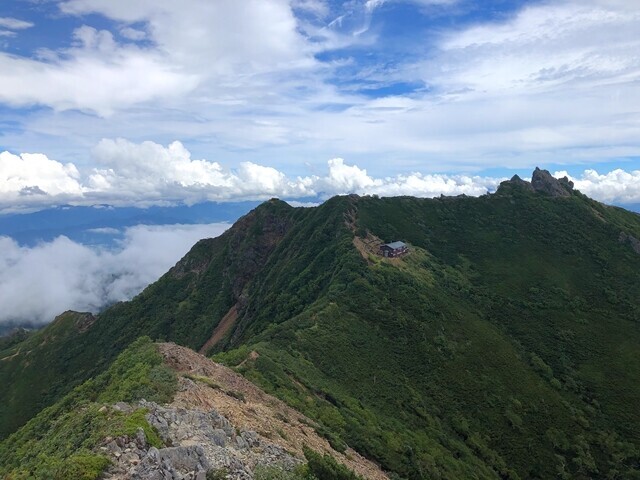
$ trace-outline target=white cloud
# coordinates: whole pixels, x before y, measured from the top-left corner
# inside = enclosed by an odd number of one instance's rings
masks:
[[[26,21],[10,17],[0,17],[0,27],[6,28],[10,30],[21,30],[30,28],[35,25],[31,22]]]
[[[117,235],[121,233],[119,229],[110,227],[99,227],[97,228],[89,229],[86,231],[93,233],[103,234],[108,235]]]
[[[26,153],[19,156],[5,151],[0,153],[0,202],[6,204],[24,202],[29,202],[28,196],[45,197],[59,197],[58,201],[66,197],[73,198],[82,198],[83,188],[80,182],[80,173],[73,163],[64,164],[50,159],[42,154],[32,154]],[[43,202],[42,198],[33,200]],[[45,202],[51,202],[50,198]]]
[[[351,192],[363,190],[372,187],[380,186],[382,181],[373,179],[367,175],[367,171],[356,166],[345,165],[343,158],[335,158],[328,161],[329,169],[329,175],[326,179],[326,186],[329,191]]]
[[[606,5],[602,2],[562,2],[526,7],[508,22],[477,26],[452,35],[442,44],[445,55],[440,67],[443,77],[435,76],[436,81],[448,90],[468,89],[470,95],[533,93],[571,86],[581,88],[630,83],[640,78],[640,60],[637,55],[640,42],[637,32],[640,25],[640,11]]]
[[[318,46],[311,46],[298,30],[298,23],[287,0],[274,0],[267,2],[260,0],[203,2],[198,0],[187,0],[178,3],[168,0],[145,0],[133,2],[122,0],[70,0],[59,4],[62,12],[72,15],[101,14],[122,24],[120,33],[127,38],[137,40],[144,34],[148,44],[142,51],[146,56],[153,55],[156,67],[177,72],[187,80],[197,79],[186,83],[178,95],[181,99],[179,107],[193,110],[187,105],[197,103],[211,106],[230,101],[248,104],[252,100],[272,101],[289,89],[293,79],[302,72],[315,68],[317,63],[311,54]],[[113,109],[122,108],[140,103],[140,99],[132,98],[128,103],[118,102],[117,94],[112,102]],[[164,100],[160,106],[171,108],[177,106],[166,100],[167,92],[161,91],[156,95]],[[118,46],[117,52],[127,52],[132,46]],[[151,69],[146,75],[152,79],[157,72]],[[144,32],[137,27],[144,24]],[[126,70],[122,73],[128,77]]]
[[[144,22],[148,24],[149,33],[160,49],[165,50],[173,60],[177,60],[183,65],[193,65],[219,72],[229,71],[234,67],[250,68],[253,73],[262,68],[271,69],[280,63],[300,60],[300,49],[305,43],[296,31],[297,23],[287,0],[273,0],[266,2],[259,0],[247,0],[241,3],[233,0],[221,0],[214,2],[202,2],[198,0],[185,0],[179,3],[169,0],[142,0],[134,2],[123,0],[69,0],[61,4],[61,11],[75,15],[98,13],[115,20],[129,24]],[[203,57],[209,62],[203,63]]]
[[[312,13],[320,17],[326,17],[330,12],[330,8],[325,0],[292,0],[291,3],[292,8]]]
[[[143,40],[147,37],[147,32],[129,27],[124,28],[120,29],[119,33],[124,37],[130,40],[138,41]]]
[[[325,173],[292,177],[275,168],[245,161],[236,169],[230,169],[215,161],[191,158],[191,153],[178,140],[166,146],[148,141],[137,144],[124,139],[103,139],[93,150],[94,162],[100,166],[79,170],[73,163],[63,164],[40,154],[23,154],[19,156],[6,152],[0,154],[0,211],[64,203],[83,204],[106,203],[137,206],[174,203],[195,203],[204,201],[263,200],[273,197],[296,199],[306,197],[328,198],[334,195],[354,193],[386,196],[407,195],[422,197],[463,194],[477,196],[494,190],[504,178],[457,174],[432,174],[418,171],[388,176],[372,176],[366,169],[339,158],[329,159]],[[574,179],[577,188],[596,199],[607,202],[640,202],[640,173],[617,170],[600,175],[587,169],[581,178]]]
[[[74,242],[65,237],[59,237],[51,242],[31,247],[22,247],[8,237],[0,237],[0,324],[15,321],[21,322],[46,323],[65,310],[97,311],[102,307],[114,302],[130,299],[150,283],[156,280],[181,258],[198,239],[220,235],[230,225],[224,224],[190,225],[138,226],[126,229],[120,250],[114,251],[95,249]]]
[[[118,44],[110,32],[83,26],[74,32],[75,45],[61,52],[41,51],[42,60],[15,56],[0,52],[0,101],[12,106],[45,105],[58,110],[75,109],[94,112],[107,117],[117,109],[159,98],[175,98],[194,88],[197,83],[196,76],[183,73],[165,62],[160,52],[141,49],[135,46]]]
[[[370,169],[393,174],[391,158],[407,172],[414,166],[430,171],[474,171],[486,166],[531,167],[539,163],[589,163],[640,155],[640,60],[636,53],[640,48],[640,15],[632,2],[604,0],[537,2],[500,21],[445,31],[441,37],[417,38],[405,50],[413,52],[410,65],[400,55],[394,68],[360,63],[358,55],[321,62],[314,54],[360,43],[373,52],[384,52],[385,36],[351,34],[363,25],[362,13],[382,4],[382,0],[349,2],[338,8],[323,0],[180,2],[165,0],[72,0],[61,3],[63,13],[80,17],[96,13],[110,18],[120,36],[83,27],[76,34],[76,46],[61,52],[48,52],[52,59],[36,60],[0,54],[0,100],[13,105],[47,104],[62,113],[34,113],[21,125],[28,133],[2,132],[0,142],[21,151],[44,147],[44,142],[57,142],[56,156],[72,146],[96,143],[99,139],[120,137],[166,143],[177,137],[190,144],[198,156],[214,156],[241,170],[240,161],[262,164],[265,158],[275,159],[277,168],[297,164],[300,158],[356,157]],[[359,79],[373,86],[398,82],[425,83],[424,91],[375,99],[359,96],[353,86],[331,84],[347,63]],[[355,12],[345,28],[324,25],[336,11]],[[413,4],[440,8],[457,2],[441,0],[410,0]],[[108,121],[70,112],[71,108],[110,116]],[[428,51],[428,59],[414,59],[422,51]],[[144,36],[145,43],[127,42]],[[389,8],[401,0],[388,0]]]
[[[289,196],[303,196],[308,193],[303,182],[289,181],[284,174],[271,167],[267,167],[244,161],[236,172],[223,168],[219,163],[200,159],[192,159],[189,151],[179,142],[173,142],[167,147],[151,142],[136,144],[123,139],[109,140],[104,138],[93,151],[97,164],[108,168],[96,168],[89,177],[88,188],[94,196],[105,194],[111,197],[160,201],[173,200],[201,201],[206,199],[213,200],[241,198],[267,198],[274,195]]]
[[[574,183],[576,189],[591,197],[607,203],[636,203],[640,202],[640,170],[637,170],[628,172],[621,169],[617,169],[607,173],[601,174],[591,168],[578,177],[574,177],[563,171],[554,173],[555,177],[560,178],[567,175]]]

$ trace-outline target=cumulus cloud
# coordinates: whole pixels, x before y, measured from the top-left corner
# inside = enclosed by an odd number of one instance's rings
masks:
[[[226,224],[137,226],[126,229],[121,245],[116,251],[88,247],[74,242],[65,237],[59,237],[50,242],[31,247],[20,246],[10,237],[0,237],[0,323],[30,323],[41,324],[49,322],[57,315],[68,309],[96,312],[106,305],[131,298],[149,284],[157,279],[179,260],[198,239],[219,236],[229,226]]]
[[[226,169],[216,162],[191,158],[190,152],[179,142],[174,142],[167,147],[151,142],[136,144],[123,139],[105,140],[100,142],[94,151],[97,163],[110,167],[105,169],[97,168],[89,178],[88,195],[112,194],[118,191],[120,196],[129,194],[141,199],[191,198],[196,200],[263,199],[275,196],[289,198],[317,196],[325,198],[338,194],[357,193],[364,194],[432,196],[442,194],[459,194],[480,195],[499,183],[499,179],[451,175],[425,175],[418,173],[382,178],[375,178],[369,175],[366,170],[355,165],[349,165],[341,158],[329,159],[327,174],[291,178],[274,168],[243,161],[236,170]]]
[[[106,168],[95,168],[88,180],[88,187],[93,196],[112,196],[115,192],[120,198],[139,199],[149,201],[154,200],[185,199],[189,201],[267,198],[271,196],[303,196],[308,193],[304,182],[289,180],[284,174],[273,168],[259,165],[249,162],[242,162],[237,170],[233,171],[223,168],[219,163],[202,159],[192,159],[190,153],[178,140],[165,147],[153,142],[133,143],[123,139],[103,139],[94,150],[93,154],[97,164]]]
[[[193,159],[188,149],[178,140],[166,146],[148,141],[137,144],[123,139],[103,139],[93,151],[94,160],[98,167],[90,167],[80,170],[72,163],[63,164],[40,154],[15,155],[7,152],[0,153],[0,211],[60,203],[85,204],[105,203],[136,206],[173,203],[195,203],[205,201],[262,200],[274,197],[294,199],[314,197],[325,199],[334,195],[354,193],[386,196],[409,195],[423,197],[463,194],[477,196],[494,190],[504,178],[477,175],[424,173],[419,171],[391,176],[373,176],[364,168],[340,158],[330,159],[324,174],[291,177],[275,168],[250,162],[243,162],[235,169],[228,168],[217,162],[204,159]],[[640,184],[638,171],[615,170],[609,173],[599,174],[593,170],[586,170],[582,177],[574,178],[577,188],[596,199],[607,202],[629,203],[640,201]],[[566,172],[558,172],[559,177]]]
[[[92,112],[105,116],[111,115],[116,109],[159,98],[175,98],[194,88],[198,81],[195,76],[181,72],[163,60],[163,53],[130,45],[120,45],[109,31],[83,26],[74,31],[74,46],[59,52],[44,50],[39,51],[40,58],[17,57],[0,51],[0,101],[12,106],[43,105],[59,110],[75,109]]]
[[[83,197],[83,188],[80,182],[80,173],[73,163],[63,164],[54,160],[49,159],[46,155],[26,153],[18,156],[5,151],[0,153],[0,204],[8,205],[13,204],[45,203],[53,201],[63,201],[67,199],[78,199]]]
[[[110,30],[101,30],[85,25],[73,31],[73,47],[56,50],[41,49],[36,58],[0,52],[0,101],[12,106],[43,105],[61,111],[76,109],[105,116],[152,101],[161,101],[163,108],[175,108],[177,99],[210,104],[228,100],[230,96],[273,95],[264,93],[265,80],[256,77],[281,72],[284,86],[292,71],[316,66],[313,50],[301,36],[296,19],[287,0],[265,1],[260,0],[203,2],[198,0],[172,1],[69,0],[59,3],[60,13],[79,17],[90,14],[100,14],[120,24],[119,32],[123,42],[117,41]],[[30,24],[14,19],[0,17],[0,27],[25,28]],[[144,46],[135,42],[146,39]]]
[[[636,203],[640,201],[640,170],[637,170],[628,172],[621,169],[617,169],[604,174],[600,174],[592,168],[586,171],[579,177],[571,176],[566,171],[557,172],[553,175],[558,178],[565,176],[569,177],[574,183],[576,188],[587,195],[598,200],[609,203]]]

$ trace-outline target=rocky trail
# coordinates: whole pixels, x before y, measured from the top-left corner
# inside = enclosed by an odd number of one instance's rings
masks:
[[[125,411],[141,407],[148,409],[147,420],[158,432],[167,447],[158,449],[149,445],[143,431],[139,429],[135,438],[106,439],[100,450],[111,457],[113,465],[104,477],[112,480],[139,479],[166,480],[205,480],[208,472],[216,472],[222,478],[244,480],[253,479],[256,468],[275,466],[285,470],[291,470],[304,461],[303,445],[321,453],[329,453],[338,461],[366,479],[386,479],[387,477],[379,467],[350,449],[343,454],[332,449],[328,442],[316,433],[313,421],[262,390],[227,367],[220,365],[189,349],[170,343],[161,343],[158,347],[167,364],[179,374],[179,388],[171,404],[163,405],[142,401],[137,405],[118,404],[108,407]]]

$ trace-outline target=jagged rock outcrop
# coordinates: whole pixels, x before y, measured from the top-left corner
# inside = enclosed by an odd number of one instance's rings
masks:
[[[237,429],[215,409],[206,412],[160,405],[142,400],[136,407],[145,408],[148,412],[146,417],[150,425],[155,428],[167,447],[157,448],[149,445],[143,430],[139,428],[134,438],[124,436],[113,439],[106,439],[99,451],[109,455],[113,464],[103,478],[115,480],[137,480],[142,479],[165,480],[204,480],[208,472],[222,472],[228,480],[252,480],[256,466],[276,466],[285,471],[290,471],[303,462],[278,445],[267,441],[254,431]],[[111,408],[129,411],[134,407],[119,403]]]
[[[535,190],[532,184],[522,179],[516,174],[508,181],[502,183],[508,183],[510,184],[528,191],[534,192]]]
[[[246,458],[249,465],[257,458],[268,465],[303,461],[304,457],[302,449],[304,445],[318,452],[331,454],[336,460],[366,479],[381,480],[388,478],[379,467],[349,447],[342,453],[334,450],[326,439],[318,435],[315,422],[264,391],[234,371],[191,350],[172,343],[162,343],[157,345],[167,365],[183,376],[179,378],[180,387],[170,407],[186,413],[200,432],[197,439],[215,438],[222,441],[221,432],[212,433],[218,429],[225,432],[225,448],[230,447],[238,453],[235,458]],[[193,433],[177,429],[173,435],[184,445],[193,442],[195,438],[182,437]],[[256,352],[248,357],[254,362],[259,356]],[[257,451],[263,451],[263,457],[255,457]],[[245,450],[243,441],[247,443],[249,450]],[[208,422],[214,430],[209,430]]]
[[[633,236],[625,232],[621,232],[619,238],[620,243],[625,243],[629,245],[636,253],[640,254],[640,240]]]
[[[144,407],[149,425],[157,432],[165,447],[159,448],[151,446],[141,427],[133,437],[106,438],[98,450],[113,461],[103,478],[113,480],[136,480],[149,478],[156,480],[205,480],[208,471],[219,474],[230,480],[250,480],[254,478],[256,468],[275,467],[284,471],[291,471],[305,461],[302,450],[303,444],[318,452],[329,453],[340,462],[367,479],[382,480],[388,477],[377,466],[349,448],[343,454],[332,449],[329,443],[317,434],[313,421],[260,389],[237,373],[189,349],[170,343],[162,343],[158,348],[168,366],[179,374],[179,387],[172,403],[164,405],[142,400],[134,405],[121,402],[101,408],[128,413]]]
[[[536,192],[555,197],[567,197],[571,196],[574,185],[566,176],[560,179],[554,178],[549,171],[539,169],[537,166],[533,173],[531,183],[521,179],[518,175],[514,175],[510,180],[501,182],[496,194],[508,194],[514,189],[522,190],[530,192]]]
[[[561,179],[556,179],[546,170],[541,170],[537,166],[533,173],[531,184],[536,191],[555,197],[566,197],[570,196],[574,185],[566,176]]]
[[[157,480],[206,480],[207,471],[209,470],[209,464],[205,455],[203,447],[194,445],[195,446],[177,447],[171,447],[160,449],[153,447],[149,448],[147,454],[141,462],[130,471],[130,478],[134,480],[142,480],[146,479]]]

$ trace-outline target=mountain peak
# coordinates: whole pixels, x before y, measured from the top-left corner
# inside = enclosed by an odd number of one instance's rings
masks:
[[[530,192],[537,192],[554,197],[569,197],[572,193],[574,185],[566,176],[560,179],[554,178],[548,170],[544,170],[536,167],[533,173],[531,182],[522,179],[516,174],[511,179],[501,183],[496,193],[505,193],[511,190],[515,187]]]
[[[565,197],[570,196],[574,185],[566,176],[560,179],[555,178],[546,170],[541,170],[537,166],[532,175],[531,184],[536,191],[556,197]]]

